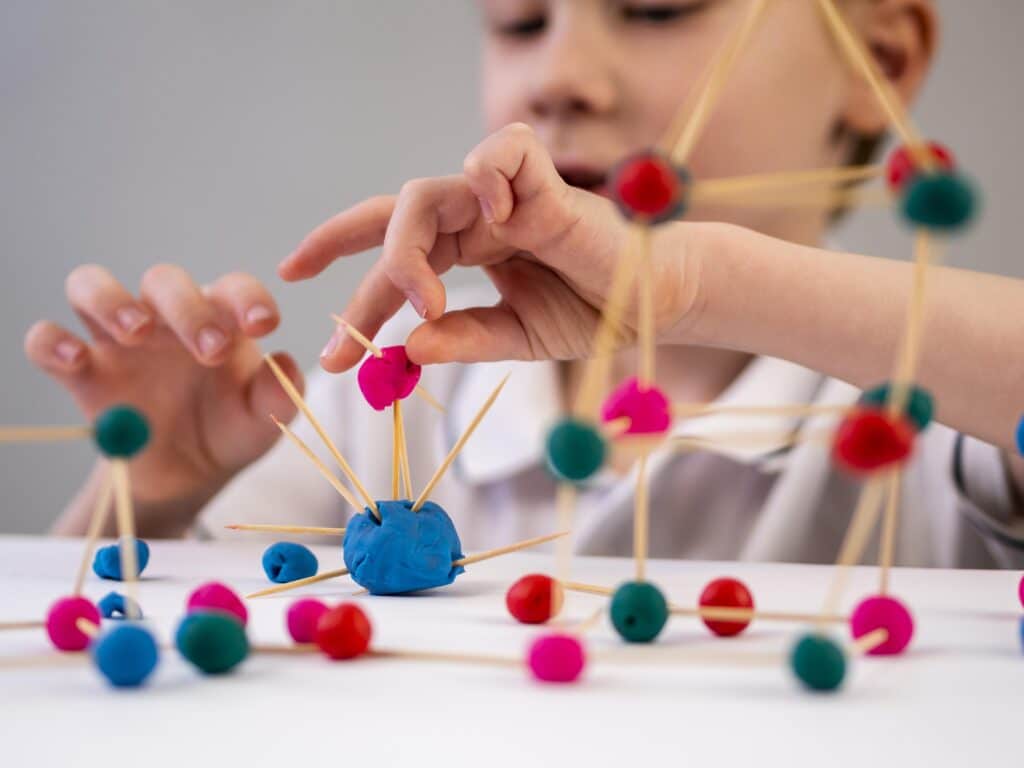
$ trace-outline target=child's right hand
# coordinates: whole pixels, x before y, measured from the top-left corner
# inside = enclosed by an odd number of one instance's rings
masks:
[[[289,421],[296,411],[264,362],[256,340],[274,331],[280,319],[274,299],[260,282],[247,274],[228,274],[206,288],[199,288],[184,270],[174,265],[157,265],[144,274],[139,297],[134,296],[107,270],[94,264],[72,270],[66,281],[67,298],[93,338],[89,343],[54,322],[39,321],[27,333],[24,346],[29,359],[65,387],[88,419],[115,403],[136,405],[151,422],[151,443],[130,467],[140,535],[172,535],[184,532],[200,509],[234,474],[266,452],[280,434],[267,414]],[[85,504],[60,526],[66,532],[84,528],[89,506]],[[301,390],[301,375],[291,357],[280,353],[274,357]]]

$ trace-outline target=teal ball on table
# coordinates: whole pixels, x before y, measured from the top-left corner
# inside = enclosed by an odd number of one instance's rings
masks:
[[[644,643],[653,641],[663,629],[669,616],[668,604],[662,592],[655,586],[648,582],[633,581],[625,583],[618,588],[613,595],[610,607],[610,615],[613,626],[621,637],[630,642]]]
[[[249,655],[249,645],[243,625],[230,614],[217,611],[195,611],[186,616],[179,625],[175,635],[175,644],[182,656],[203,672],[212,675],[223,674],[233,669]]]
[[[907,220],[915,225],[938,231],[949,232],[961,229],[970,223],[976,212],[978,200],[971,185],[961,174],[939,171],[918,174],[905,187],[902,200],[902,213]]]
[[[552,428],[546,440],[546,452],[548,468],[557,478],[577,483],[585,481],[599,470],[604,463],[607,451],[606,442],[600,432],[592,425],[577,419],[568,418],[561,421]]]
[[[119,405],[108,409],[99,415],[94,424],[94,440],[100,451],[109,458],[126,459],[131,458],[144,449],[149,441],[150,433],[149,423],[139,410],[127,405]]]
[[[844,680],[846,669],[846,659],[843,650],[831,638],[818,634],[808,634],[801,637],[792,649],[790,656],[790,665],[795,675],[806,688],[816,691],[832,691],[838,689]]]

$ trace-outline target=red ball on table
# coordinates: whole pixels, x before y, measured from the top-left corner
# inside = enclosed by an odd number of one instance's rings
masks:
[[[314,641],[321,651],[331,658],[337,660],[352,659],[368,651],[372,633],[372,626],[364,611],[356,605],[349,603],[343,603],[327,611],[320,617],[315,630]]]
[[[561,609],[564,597],[564,593],[560,584],[549,576],[542,574],[528,574],[516,581],[506,593],[506,605],[510,614],[521,623],[530,624],[543,624],[558,614]]]
[[[751,592],[741,581],[731,578],[719,578],[709,583],[702,592],[699,601],[700,608],[717,607],[754,609],[754,602]],[[705,624],[714,634],[723,637],[735,636],[745,630],[750,623],[752,619],[732,620],[713,619],[701,617]]]

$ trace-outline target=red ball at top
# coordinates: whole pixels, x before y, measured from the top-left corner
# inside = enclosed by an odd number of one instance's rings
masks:
[[[912,425],[902,416],[890,417],[884,410],[873,408],[857,408],[844,419],[837,430],[833,447],[833,458],[844,467],[852,472],[861,474],[874,472],[887,466],[905,461],[912,452],[915,435]]]
[[[701,608],[717,607],[754,609],[754,602],[751,592],[741,581],[731,578],[719,578],[709,583],[700,595],[699,604]],[[743,632],[750,623],[752,619],[732,620],[713,619],[701,616],[703,621],[710,631],[719,636],[724,637],[733,636]]]
[[[916,160],[906,145],[902,145],[891,154],[887,164],[886,177],[889,188],[894,192],[901,191],[905,184],[920,172]],[[938,168],[949,171],[955,167],[956,163],[952,153],[948,148],[936,142],[928,142],[925,146],[926,150],[935,161]]]
[[[544,574],[528,574],[516,581],[509,589],[506,595],[506,605],[509,612],[519,622],[527,624],[542,624],[557,615],[561,609],[564,597],[563,589],[557,581]]]
[[[364,611],[353,603],[343,603],[327,611],[320,617],[315,630],[314,641],[323,653],[335,660],[341,660],[354,658],[368,651],[372,633],[372,626]]]
[[[672,218],[680,212],[683,189],[680,173],[662,155],[649,151],[627,158],[613,171],[610,188],[623,213],[629,218],[644,218],[656,223]]]

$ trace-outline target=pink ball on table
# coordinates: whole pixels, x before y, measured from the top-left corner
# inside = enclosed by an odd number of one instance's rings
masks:
[[[286,617],[287,628],[292,639],[297,643],[313,643],[317,624],[323,614],[328,611],[328,606],[319,600],[306,598],[296,601],[289,607]]]
[[[858,639],[879,628],[885,629],[889,634],[888,639],[870,651],[870,655],[895,655],[901,653],[910,643],[914,630],[913,618],[904,604],[894,598],[886,596],[875,596],[864,599],[855,609],[850,620],[851,631],[854,638]]]
[[[214,610],[230,614],[239,620],[243,626],[247,624],[248,612],[242,600],[227,586],[218,582],[209,582],[195,589],[189,596],[187,603],[187,613],[199,610]]]
[[[610,394],[602,407],[602,421],[609,422],[628,417],[630,423],[624,434],[637,435],[662,434],[668,430],[671,424],[671,405],[664,393],[656,387],[641,387],[637,378],[630,378]]]
[[[1024,608],[1024,575],[1022,575],[1021,579],[1018,586],[1018,595],[1020,603]]]
[[[382,347],[380,358],[372,355],[360,366],[357,376],[358,385],[368,403],[376,410],[381,411],[392,405],[395,401],[408,397],[414,390],[420,380],[421,366],[412,363],[408,358],[404,346]]]
[[[574,636],[562,634],[549,634],[537,638],[531,645],[527,654],[527,662],[531,672],[536,679],[543,682],[564,683],[576,682],[585,667],[586,658],[582,643]]]
[[[84,619],[98,627],[101,619],[99,610],[91,601],[79,595],[58,599],[49,609],[46,619],[46,629],[51,641],[56,648],[63,651],[81,651],[88,647],[91,638],[76,627],[78,619]]]

